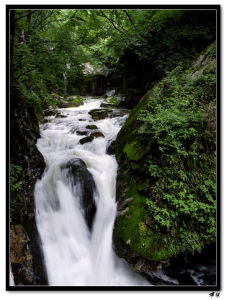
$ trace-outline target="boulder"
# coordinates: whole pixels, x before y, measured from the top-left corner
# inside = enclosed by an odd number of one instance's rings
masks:
[[[57,114],[57,110],[52,108],[50,108],[45,110],[44,109],[43,113],[45,117],[48,116],[56,115]]]
[[[68,116],[63,114],[62,114],[58,112],[56,115],[56,118],[66,118]]]
[[[113,108],[114,108],[114,105],[110,103],[106,103],[104,102],[102,103],[101,103],[100,107],[106,108],[110,108],[108,107]]]
[[[80,141],[79,140],[80,144],[84,144],[92,141],[94,138],[93,136],[88,136],[84,138],[83,137]]]
[[[107,118],[111,118],[123,116],[126,114],[130,113],[130,110],[126,109],[94,109],[92,110],[88,113],[92,116],[93,120],[99,120]]]
[[[79,135],[87,135],[88,133],[88,131],[76,131],[76,134]]]
[[[141,271],[147,272],[147,268],[153,269],[165,268],[177,255],[182,255],[187,258],[189,253],[193,254],[202,251],[207,244],[215,243],[215,227],[214,223],[216,215],[215,206],[216,196],[210,187],[215,186],[215,160],[215,134],[216,130],[215,107],[216,102],[215,87],[216,80],[215,75],[212,71],[215,64],[215,58],[210,56],[210,51],[207,51],[206,58],[208,60],[206,68],[195,83],[191,80],[194,73],[200,71],[197,63],[195,69],[189,68],[181,81],[184,71],[170,73],[141,99],[138,104],[133,110],[118,134],[116,140],[116,157],[118,164],[116,191],[117,206],[118,211],[114,226],[113,239],[116,253]],[[193,105],[188,114],[184,109],[183,103],[173,96],[177,91],[193,95],[189,102]],[[190,150],[194,147],[197,136],[202,137],[193,157],[190,157]],[[184,132],[189,131],[192,126],[194,133],[193,138],[179,134],[182,127]],[[166,130],[169,123],[168,116],[173,116],[170,122],[171,126],[172,142],[166,137],[170,132]],[[177,145],[181,144],[184,150],[183,154],[173,145],[173,141]],[[205,186],[206,190],[200,198],[200,186]],[[177,181],[183,169],[183,175],[188,179]],[[209,210],[196,210],[196,207],[204,207],[208,206]],[[197,116],[197,121],[191,122],[191,115]],[[204,110],[206,111],[205,122],[201,117]],[[142,122],[140,117],[144,111],[146,116]],[[208,202],[208,198],[211,193],[212,203]],[[175,114],[175,105],[178,110]],[[161,119],[161,128],[158,124]],[[196,163],[196,154],[199,159]],[[198,89],[200,94],[195,94]],[[126,202],[131,197],[132,201]],[[199,178],[196,174],[202,174]],[[141,257],[143,262],[139,263]],[[156,105],[160,106],[156,110]]]
[[[109,117],[110,113],[112,113],[112,110],[108,109],[94,109],[92,110],[88,113],[92,116],[93,120],[99,120],[104,119],[108,117]]]
[[[62,100],[59,104],[59,108],[63,108],[74,107],[75,105],[71,102],[66,101]]]
[[[97,129],[99,128],[95,125],[87,125],[86,128],[88,129],[95,130],[93,129]]]
[[[87,169],[86,164],[80,159],[76,158],[70,160],[66,163],[60,166],[64,175],[66,185],[71,185],[72,191],[74,191],[73,187],[76,185],[80,185],[80,204],[84,211],[85,219],[90,230],[91,230],[96,210],[96,207],[94,198],[94,194],[96,191],[96,187],[95,183],[91,174]],[[75,196],[77,197],[77,193]]]
[[[96,132],[92,132],[90,135],[90,137],[98,138],[99,137],[104,137],[103,133],[102,133],[99,131],[94,131]]]
[[[111,155],[115,154],[116,145],[116,141],[114,141],[116,140],[112,141],[108,147],[106,153],[107,151],[107,154]]]

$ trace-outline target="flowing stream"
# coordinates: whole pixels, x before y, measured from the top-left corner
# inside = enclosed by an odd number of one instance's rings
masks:
[[[116,256],[112,248],[112,233],[117,210],[117,205],[115,199],[117,164],[115,157],[106,153],[106,149],[116,136],[128,115],[120,116],[94,121],[88,111],[99,108],[104,99],[91,99],[87,98],[81,106],[73,108],[60,109],[61,117],[48,117],[48,122],[40,126],[41,136],[37,143],[38,148],[45,158],[46,170],[41,180],[36,183],[35,191],[36,213],[36,220],[42,243],[49,284],[53,286],[104,286],[151,285],[145,279],[130,269],[129,265],[123,260]],[[65,169],[68,162],[81,162],[81,160],[86,164],[88,172],[96,185],[92,192],[96,208],[92,229],[88,226],[84,209],[81,202],[82,190],[88,187],[89,182],[74,181],[72,174]],[[87,125],[96,125],[104,137],[96,137],[91,142],[80,144],[79,140],[94,131],[86,128]]]

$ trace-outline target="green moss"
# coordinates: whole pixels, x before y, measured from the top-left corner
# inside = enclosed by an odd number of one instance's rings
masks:
[[[89,129],[94,130],[99,128],[95,125],[87,125],[86,128]]]
[[[122,174],[120,178],[119,202],[132,197],[133,201],[128,203],[122,208],[127,212],[117,218],[114,232],[116,240],[120,239],[138,255],[152,261],[167,260],[180,253],[190,253],[199,252],[207,245],[215,241],[216,235],[216,191],[215,146],[216,120],[215,116],[216,108],[216,76],[215,72],[216,62],[214,56],[214,46],[204,53],[202,68],[196,63],[197,67],[183,70],[179,67],[170,73],[150,91],[146,94],[132,112],[119,133],[116,142],[116,155],[119,165],[119,169]]]
[[[12,224],[16,224],[20,223],[21,219],[21,209],[23,208],[23,204],[22,185],[21,179],[22,173],[22,169],[21,167],[17,165],[11,164],[10,167],[10,221]]]
[[[148,100],[150,96],[150,90],[141,100],[131,112],[128,118],[118,134],[116,141],[116,156],[117,160],[119,160],[123,149],[126,144],[129,143],[134,140],[134,135],[136,135],[137,123],[137,118],[139,113],[147,104]]]
[[[208,57],[215,58],[216,56],[216,42],[214,42],[209,46],[208,46],[205,52],[206,56]]]
[[[170,258],[171,256],[176,254],[176,248],[173,239],[169,245],[169,239],[168,235],[160,235],[159,232],[155,232],[148,224],[150,219],[148,212],[145,208],[145,199],[142,195],[137,192],[137,184],[133,182],[129,184],[129,188],[125,196],[125,198],[133,197],[133,201],[128,204],[129,209],[126,214],[118,217],[115,225],[114,232],[114,240],[121,239],[125,244],[129,244],[130,248],[134,251],[139,255],[143,257],[153,261],[166,260]],[[129,181],[129,178],[126,179]]]
[[[71,100],[71,101],[73,104],[73,105],[77,107],[78,106],[82,105],[83,104],[83,100],[82,97],[78,96],[76,96],[76,97]]]
[[[133,161],[137,161],[142,157],[143,153],[143,152],[140,148],[139,144],[135,142],[131,142],[133,143],[126,144],[124,148],[123,147],[123,152],[126,153],[128,159]]]

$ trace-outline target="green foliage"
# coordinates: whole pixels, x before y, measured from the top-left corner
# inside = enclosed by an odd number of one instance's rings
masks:
[[[127,162],[128,176],[140,182],[148,180],[148,184],[139,185],[136,192],[143,200],[134,205],[141,206],[145,213],[137,221],[138,231],[144,240],[145,252],[141,251],[141,239],[137,239],[133,245],[131,237],[131,248],[149,259],[163,259],[181,252],[191,252],[200,251],[207,244],[215,241],[216,235],[216,159],[215,155],[216,147],[215,143],[216,139],[216,75],[213,71],[216,64],[214,57],[214,43],[204,52],[202,61],[198,58],[191,68],[187,70],[179,66],[171,72],[149,92],[143,98],[131,114],[117,137],[116,146],[116,153],[119,164],[125,164],[124,160],[123,149],[130,149],[132,144],[136,144],[136,148],[144,149],[138,159],[139,169],[133,169],[134,159],[130,154],[126,156]],[[167,252],[164,240],[166,235],[169,248]],[[155,241],[159,246],[159,252],[152,245]],[[131,219],[133,215],[130,208]]]
[[[15,224],[20,223],[20,219],[21,213],[20,211],[22,207],[23,203],[22,192],[21,179],[22,169],[21,167],[17,165],[11,164],[10,167],[10,222]]]
[[[126,153],[127,156],[129,160],[137,161],[138,160],[142,157],[143,154],[139,146],[136,142],[132,142],[134,143],[129,143],[123,148],[123,152]]]
[[[191,80],[191,71],[177,75],[177,70],[173,71],[159,84],[153,89],[151,98],[146,109],[140,112],[138,118],[141,122],[138,132],[143,138],[156,147],[157,153],[146,156],[146,163],[147,173],[154,181],[150,188],[151,198],[147,199],[146,204],[155,222],[155,228],[163,228],[170,232],[175,231],[178,226],[182,229],[184,228],[183,234],[190,235],[190,231],[194,230],[196,235],[190,237],[192,250],[199,249],[201,244],[205,242],[209,242],[215,239],[215,213],[216,209],[215,198],[215,189],[216,189],[214,144],[215,138],[214,132],[215,124],[212,124],[213,133],[207,127],[208,118],[214,119],[213,111],[208,104],[215,100],[215,87],[216,79],[215,74],[209,73],[205,75],[201,74],[194,80]],[[202,236],[197,245],[197,233]],[[183,239],[181,233],[177,233],[183,244]],[[186,231],[188,225],[190,230]]]

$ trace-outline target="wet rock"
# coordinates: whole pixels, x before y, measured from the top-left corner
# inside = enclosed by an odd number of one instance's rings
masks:
[[[88,136],[84,138],[82,138],[79,142],[80,144],[84,144],[92,141],[94,138],[93,136]]]
[[[112,141],[108,147],[107,150],[107,154],[111,155],[115,154],[116,145],[116,141]]]
[[[114,108],[114,105],[110,103],[106,103],[105,102],[101,103],[100,107],[107,108]]]
[[[95,125],[87,125],[86,128],[88,129],[95,130],[93,129],[97,129],[99,128]]]
[[[66,101],[62,100],[59,104],[59,108],[65,108],[74,107],[75,105],[71,102]]]
[[[50,108],[43,111],[44,116],[52,116],[57,114],[57,110],[52,108]]]
[[[28,280],[33,285],[43,285],[48,284],[45,267],[44,263],[35,219],[34,188],[36,181],[41,178],[45,168],[45,164],[43,156],[38,150],[36,146],[37,138],[40,138],[39,127],[39,123],[35,112],[32,107],[28,107],[25,101],[18,96],[16,91],[12,92],[10,115],[10,163],[22,167],[21,177],[22,195],[20,209],[15,213],[20,215],[20,219],[16,217],[11,210],[11,217],[13,224],[11,224],[11,230],[14,230],[14,225],[22,226],[24,232],[18,235],[19,240],[18,243],[24,243],[24,249],[28,249],[24,252],[20,252],[21,257],[20,262],[14,260],[14,265],[12,265],[15,283],[23,285],[28,284]],[[26,276],[22,278],[21,273],[21,269]],[[32,264],[30,262],[30,257],[25,253],[30,253]]]
[[[81,195],[80,197],[81,205],[83,208],[86,221],[89,228],[91,231],[96,209],[95,201],[94,199],[94,195],[96,192],[96,187],[95,183],[91,174],[87,169],[86,164],[80,159],[72,159],[61,166],[62,172],[66,172],[64,177],[67,184],[71,185],[72,192],[75,192],[73,188],[77,185],[81,186],[80,187]],[[77,192],[76,195],[77,197]]]
[[[130,111],[131,110],[123,109],[94,109],[89,112],[89,113],[95,121],[107,118],[112,118],[122,116],[129,113]]]
[[[90,137],[98,138],[99,137],[104,137],[103,133],[102,133],[99,131],[94,131],[96,132],[92,132],[90,135]]]
[[[108,109],[94,109],[92,110],[88,113],[92,116],[93,120],[99,120],[104,119],[108,117],[109,117],[110,113],[112,113],[112,110]]]
[[[120,117],[130,113],[130,110],[126,109],[114,109],[110,115],[108,116],[112,118],[116,117]]]
[[[56,115],[56,118],[66,118],[68,116],[63,114],[62,114],[58,112]]]
[[[24,231],[24,229],[22,225],[13,225],[12,227],[11,225],[10,236],[10,260],[12,268],[13,273],[16,273],[17,275],[15,278],[15,283],[16,285],[21,284],[32,284],[32,260],[32,256],[30,252],[30,250],[27,245],[29,241],[28,237]]]
[[[88,133],[88,131],[76,131],[76,134],[81,135],[87,135]]]

